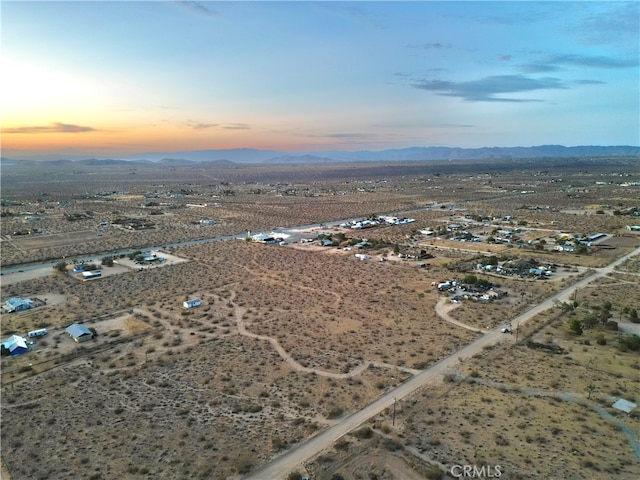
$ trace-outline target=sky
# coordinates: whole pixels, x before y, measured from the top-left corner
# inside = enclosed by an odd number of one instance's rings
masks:
[[[475,1],[349,2],[65,1],[40,2],[3,0],[0,5],[0,101],[2,156],[12,158],[126,158],[146,152],[175,152],[191,150],[249,148],[296,152],[332,150],[378,150],[416,146],[492,147],[547,145],[640,145],[640,1],[573,2]]]

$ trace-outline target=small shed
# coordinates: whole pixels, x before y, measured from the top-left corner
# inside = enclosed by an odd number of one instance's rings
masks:
[[[184,308],[188,308],[186,309],[197,307],[201,305],[201,300],[197,298],[195,299],[191,299],[183,302],[183,303]]]
[[[9,351],[12,356],[16,356],[28,352],[28,345],[26,339],[20,336],[16,335],[12,335],[4,342],[2,344],[5,349]]]
[[[92,331],[82,324],[75,323],[66,328],[66,332],[78,343],[84,342],[92,339],[94,335]]]
[[[618,399],[617,401],[612,404],[612,407],[622,411],[626,413],[630,413],[633,410],[639,406],[635,403],[624,399]]]

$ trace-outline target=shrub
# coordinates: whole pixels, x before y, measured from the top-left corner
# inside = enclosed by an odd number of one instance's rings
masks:
[[[238,474],[243,475],[249,473],[253,467],[254,463],[253,456],[248,452],[244,452],[239,455],[239,457],[235,459],[234,464],[234,469]]]
[[[334,419],[340,417],[344,412],[343,408],[338,406],[335,406],[331,408],[327,414],[327,418],[330,419]]]
[[[429,480],[441,480],[445,477],[443,472],[439,467],[435,466],[429,466],[424,472],[425,477]]]
[[[636,351],[640,351],[640,336],[632,334],[628,334],[630,335],[625,335],[619,339],[619,347],[618,347],[620,351],[629,351],[627,350]]]
[[[62,261],[55,264],[53,268],[57,271],[63,273],[67,272],[66,271],[66,262]]]
[[[383,442],[383,446],[387,449],[391,451],[395,451],[400,450],[403,448],[401,443],[394,439],[389,438],[385,438]]]
[[[569,322],[569,330],[572,334],[577,335],[582,335],[583,331],[583,322],[577,318],[572,318]]]
[[[374,433],[370,427],[366,426],[355,431],[354,434],[357,438],[362,439],[367,439],[372,438],[372,437]]]
[[[336,450],[340,450],[345,451],[349,449],[350,443],[344,439],[341,439],[337,441],[334,446]]]

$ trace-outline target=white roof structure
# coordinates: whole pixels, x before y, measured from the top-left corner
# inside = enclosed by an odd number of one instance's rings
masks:
[[[13,355],[17,355],[21,353],[25,353],[28,349],[28,347],[26,339],[20,336],[16,335],[12,335],[4,342],[2,342],[5,348]]]
[[[638,407],[639,406],[635,403],[624,399],[618,399],[612,406],[612,407],[625,412],[625,413],[629,413],[634,409]]]
[[[196,307],[201,305],[201,300],[197,298],[195,299],[191,299],[183,302],[183,306],[186,308],[191,308]]]

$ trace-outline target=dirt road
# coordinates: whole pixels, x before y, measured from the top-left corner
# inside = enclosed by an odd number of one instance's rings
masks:
[[[473,342],[414,376],[401,385],[382,396],[361,410],[350,415],[313,437],[296,446],[244,477],[246,480],[283,479],[306,461],[330,446],[337,440],[387,408],[392,407],[395,402],[411,394],[424,386],[439,382],[441,376],[449,372],[460,359],[468,358],[480,353],[487,346],[503,341],[512,341],[511,337],[501,333],[501,326],[495,328]],[[598,278],[610,274],[617,266],[633,256],[640,254],[640,247],[605,267],[597,269],[590,275],[554,295],[511,320],[513,325],[526,322],[539,313],[551,308],[558,302],[569,302],[575,290],[583,287]]]
[[[441,297],[436,304],[435,308],[436,314],[444,320],[448,322],[469,330],[479,333],[484,333],[483,330],[466,324],[455,319],[449,315],[449,312],[456,308],[460,304],[447,303],[447,297]]]

